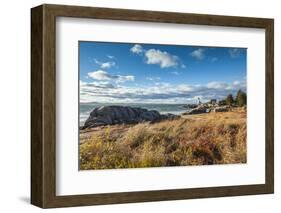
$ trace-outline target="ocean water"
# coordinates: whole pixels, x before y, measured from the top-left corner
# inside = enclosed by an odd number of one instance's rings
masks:
[[[162,114],[169,113],[176,114],[180,114],[187,111],[189,109],[185,108],[184,109],[184,104],[154,104],[142,103],[144,104],[137,103],[133,103],[127,104],[129,103],[125,103],[119,104],[121,103],[116,104],[104,103],[80,103],[80,126],[83,126],[85,121],[89,117],[90,113],[94,108],[102,106],[117,105],[123,106],[138,107],[144,108],[150,110],[156,110],[160,113]]]

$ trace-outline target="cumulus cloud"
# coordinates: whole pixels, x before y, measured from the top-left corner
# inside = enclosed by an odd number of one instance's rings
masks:
[[[115,62],[105,62],[101,64],[101,68],[106,69],[106,68],[110,68],[114,66],[115,66]]]
[[[204,49],[202,48],[198,48],[200,49],[197,49],[191,52],[190,55],[198,60],[200,60],[204,59],[205,55],[204,54]]]
[[[124,76],[120,75],[112,75],[107,72],[103,70],[96,70],[98,71],[89,72],[88,75],[90,77],[93,79],[101,81],[114,81],[118,83],[122,83],[128,81],[134,81],[135,79],[135,77],[131,75]]]
[[[99,80],[111,80],[111,76],[105,71],[101,70],[96,70],[98,71],[90,72],[89,71],[88,76],[94,79]]]
[[[161,68],[163,68],[174,67],[178,65],[178,57],[170,54],[165,51],[162,51],[154,49],[150,49],[145,52],[146,62],[148,64],[159,64]]]
[[[148,64],[158,64],[161,68],[176,67],[179,63],[179,59],[178,57],[167,52],[156,49],[151,49],[145,50],[141,45],[137,44],[136,44],[129,50],[132,52],[138,55],[143,55],[145,59],[145,63]],[[185,64],[181,64],[181,68],[185,68]]]
[[[135,44],[130,50],[131,52],[137,54],[141,54],[144,50],[141,45],[137,44]]]

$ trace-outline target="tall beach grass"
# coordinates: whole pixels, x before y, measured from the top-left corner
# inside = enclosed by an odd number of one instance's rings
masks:
[[[128,168],[159,167],[170,166],[206,165],[219,164],[229,164],[246,163],[247,159],[246,140],[246,111],[231,112],[213,113],[190,116],[186,116],[176,120],[164,121],[157,123],[142,123],[130,126],[126,125],[108,126],[87,133],[87,137],[83,137],[80,146],[80,170],[99,169]]]

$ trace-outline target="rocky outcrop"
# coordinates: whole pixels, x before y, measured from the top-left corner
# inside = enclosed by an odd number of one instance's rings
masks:
[[[184,108],[193,109],[198,107],[198,104],[188,104],[183,106]]]
[[[204,104],[200,105],[196,108],[192,109],[191,110],[184,113],[181,115],[186,115],[199,114],[213,112],[227,112],[231,110],[231,107],[229,106],[220,106],[212,105],[211,107],[208,105],[202,105]]]
[[[185,113],[184,114],[184,115],[197,114],[205,113],[209,112],[208,109],[208,107],[203,106],[199,106],[199,107],[192,109],[189,111]]]
[[[172,114],[160,114],[158,111],[154,110],[148,110],[143,108],[124,106],[102,106],[94,109],[90,114],[83,127],[83,129],[88,128],[107,125],[122,124],[133,124],[147,121],[154,122],[155,122],[167,119],[174,119],[179,117],[179,116]]]
[[[219,107],[215,107],[212,111],[213,112],[227,112],[231,109],[230,108],[229,106],[223,106]]]

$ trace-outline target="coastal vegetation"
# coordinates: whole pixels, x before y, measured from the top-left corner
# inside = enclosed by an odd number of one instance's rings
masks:
[[[174,166],[201,165],[246,163],[247,160],[246,155],[246,109],[243,107],[236,107],[228,112],[215,112],[192,115],[184,115],[177,119],[171,120],[167,120],[155,123],[146,122],[137,124],[125,124],[101,126],[90,129],[80,130],[80,170],[99,169],[128,168]]]

